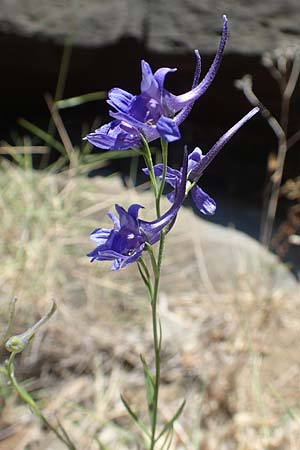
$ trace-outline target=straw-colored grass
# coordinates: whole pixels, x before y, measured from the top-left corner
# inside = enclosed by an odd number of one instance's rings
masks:
[[[15,332],[23,331],[47,310],[54,296],[58,304],[58,312],[19,358],[18,375],[40,403],[46,416],[54,423],[59,418],[80,450],[107,448],[122,449],[137,448],[132,422],[127,416],[119,397],[120,390],[146,417],[142,370],[139,355],[143,353],[151,365],[153,361],[148,303],[134,266],[115,273],[108,272],[109,264],[90,263],[84,254],[94,246],[87,237],[91,230],[109,223],[105,215],[116,202],[126,206],[134,201],[149,206],[150,194],[124,190],[117,176],[110,179],[90,178],[66,172],[58,175],[21,169],[9,163],[3,163],[0,176],[1,252],[0,290],[1,300],[1,323],[5,324],[8,299],[18,296]],[[298,385],[300,344],[299,297],[291,294],[284,298],[277,291],[264,298],[248,287],[245,277],[230,291],[214,290],[214,283],[204,271],[206,261],[200,261],[197,245],[187,232],[196,218],[187,210],[183,215],[185,219],[167,239],[168,248],[160,298],[160,311],[164,332],[160,421],[170,418],[184,396],[188,401],[182,417],[175,427],[172,449],[231,450],[298,450],[300,441],[297,404],[300,400]],[[0,450],[59,450],[64,448],[50,432],[42,428],[38,421],[7,387],[2,387]],[[152,209],[146,209],[144,217],[153,217]]]

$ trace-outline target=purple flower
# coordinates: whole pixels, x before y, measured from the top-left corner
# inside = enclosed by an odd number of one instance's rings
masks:
[[[109,91],[107,103],[116,111],[110,111],[110,116],[116,119],[87,135],[85,139],[97,147],[110,150],[123,150],[133,147],[140,147],[142,134],[148,142],[152,141],[160,137],[168,142],[172,142],[180,138],[179,126],[188,115],[195,101],[204,94],[214,79],[219,67],[226,43],[228,31],[227,18],[223,15],[223,29],[218,51],[210,68],[203,80],[198,84],[200,72],[200,54],[195,52],[197,60],[193,85],[191,90],[181,95],[174,95],[164,88],[165,77],[168,73],[176,71],[176,69],[160,68],[153,74],[150,66],[146,61],[141,62],[142,77],[141,86],[141,94],[133,95],[119,88],[115,88]]]
[[[224,134],[204,156],[200,148],[196,147],[188,157],[188,177],[191,182],[197,181],[202,175],[207,166],[208,166],[218,153],[231,138],[239,129],[242,126],[258,112],[259,108],[254,108]],[[192,198],[196,206],[201,213],[211,215],[215,213],[216,207],[216,202],[198,186],[195,184],[191,189]],[[182,179],[182,170],[178,170],[167,167],[166,177],[165,181],[176,190]],[[154,174],[162,179],[163,168],[163,164],[158,164],[154,166]],[[175,196],[175,191],[173,191],[166,196],[172,202],[174,202]],[[149,175],[149,170],[147,168],[143,169],[145,174]]]
[[[147,242],[152,245],[156,243],[160,238],[160,233],[166,227],[168,232],[175,222],[178,211],[185,197],[185,193],[187,176],[187,154],[185,151],[183,166],[181,174],[181,179],[175,188],[174,201],[172,206],[167,212],[157,219],[151,222],[144,221],[138,218],[139,209],[143,206],[136,204],[131,205],[127,212],[123,207],[116,205],[115,207],[119,217],[111,213],[108,214],[113,223],[113,229],[100,228],[92,232],[90,236],[92,240],[96,242],[98,246],[93,251],[88,254],[92,261],[97,260],[101,261],[108,260],[113,260],[112,270],[117,270],[135,262],[140,258]]]

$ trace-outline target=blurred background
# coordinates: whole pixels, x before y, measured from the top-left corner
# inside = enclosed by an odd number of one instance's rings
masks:
[[[76,96],[95,91],[107,91],[115,85],[137,94],[140,80],[140,61],[143,57],[155,68],[163,66],[178,67],[178,72],[168,77],[168,88],[174,92],[183,92],[190,88],[194,65],[193,50],[198,47],[203,59],[203,74],[207,70],[217,49],[223,13],[227,13],[230,24],[230,35],[222,65],[214,85],[195,106],[193,113],[183,127],[183,141],[191,148],[199,144],[205,151],[227,129],[249,109],[249,103],[234,86],[234,81],[249,73],[253,75],[255,93],[278,118],[281,105],[278,85],[261,62],[264,53],[299,44],[299,6],[296,0],[272,2],[180,1],[136,1],[132,0],[94,1],[67,0],[58,2],[2,0],[0,13],[1,87],[1,136],[5,138],[15,129],[18,117],[24,117],[41,126],[48,121],[48,112],[44,97],[45,93],[66,97]],[[214,220],[224,223],[232,221],[240,228],[257,237],[259,233],[255,212],[262,204],[262,194],[265,186],[267,161],[271,152],[276,153],[276,138],[264,120],[257,119],[243,130],[230,144],[230,151],[222,153],[207,174],[213,189],[230,197],[230,206],[220,210]],[[70,127],[73,139],[78,141],[81,137],[82,123],[96,117],[103,123],[108,119],[108,106],[102,101],[67,112],[64,118]],[[288,133],[294,133],[299,125],[299,85],[293,101]],[[293,149],[285,169],[284,179],[298,175],[299,153]],[[57,93],[57,83],[65,48],[65,79]],[[236,212],[231,210],[239,200],[238,208],[248,205],[245,224]]]
[[[144,204],[143,217],[152,221],[154,214],[148,180],[139,173],[143,163],[129,152],[104,152],[83,142],[81,137],[110,120],[106,93],[115,86],[138,95],[141,75],[140,62],[144,58],[153,68],[178,67],[167,79],[167,89],[177,94],[190,90],[195,66],[194,49],[198,48],[202,57],[202,78],[208,69],[219,45],[223,13],[229,18],[229,37],[220,70],[208,91],[200,98],[181,128],[182,140],[171,145],[170,166],[179,167],[185,143],[191,152],[198,145],[204,152],[257,103],[262,110],[237,133],[208,168],[200,186],[218,202],[215,216],[198,218],[188,201],[169,236],[162,279],[159,312],[164,331],[160,423],[171,417],[182,397],[187,398],[187,406],[175,429],[171,450],[299,450],[300,299],[298,282],[300,258],[300,0],[18,0],[0,0],[0,66],[1,70],[0,151],[0,300],[0,330],[6,328],[9,300],[18,296],[14,333],[23,332],[47,311],[53,297],[58,302],[58,312],[20,356],[16,365],[16,375],[38,403],[51,423],[61,420],[79,450],[140,449],[144,443],[137,444],[135,430],[118,396],[122,391],[143,417],[147,415],[143,394],[143,373],[139,356],[142,352],[152,368],[153,358],[148,305],[135,266],[112,274],[105,263],[91,265],[85,255],[93,246],[88,237],[93,228],[111,225],[105,214],[118,203],[126,207],[132,203]],[[0,370],[0,450],[61,450],[65,448],[33,415],[7,383]],[[2,361],[8,356],[1,350]]]
[[[229,19],[230,34],[221,68],[213,85],[195,106],[192,113],[182,127],[183,140],[173,146],[174,165],[180,161],[183,143],[187,143],[191,151],[196,145],[207,151],[217,138],[252,107],[241,91],[234,86],[234,81],[249,73],[253,76],[254,92],[269,110],[280,120],[282,101],[279,84],[262,62],[263,55],[279,48],[285,51],[299,45],[300,6],[297,0],[261,2],[227,1],[135,0],[70,0],[50,2],[34,0],[2,0],[0,4],[1,98],[0,138],[9,141],[11,133],[24,134],[24,130],[18,126],[18,119],[22,117],[42,127],[48,126],[49,113],[44,96],[49,93],[56,99],[77,96],[96,91],[106,91],[117,86],[136,94],[139,90],[141,58],[147,60],[154,70],[159,67],[177,67],[178,71],[167,78],[167,87],[174,93],[184,92],[190,88],[194,67],[193,49],[198,48],[202,56],[204,75],[217,49],[222,23],[222,14],[226,13]],[[211,219],[225,225],[230,223],[258,239],[260,232],[260,216],[267,183],[272,171],[268,161],[276,156],[278,143],[273,131],[264,119],[257,117],[237,135],[209,169],[203,183],[219,201],[218,213]],[[74,142],[78,143],[82,136],[82,123],[100,125],[108,120],[108,106],[104,99],[62,111],[63,118]],[[282,182],[299,175],[300,160],[298,148],[293,148],[286,160]],[[293,135],[299,128],[299,87],[298,83],[290,106],[288,134]],[[286,217],[288,205],[282,200],[278,213],[281,221]],[[120,161],[113,167],[126,173],[129,161]],[[292,64],[289,60],[284,77],[288,77]],[[58,87],[58,76],[61,71],[61,79]]]

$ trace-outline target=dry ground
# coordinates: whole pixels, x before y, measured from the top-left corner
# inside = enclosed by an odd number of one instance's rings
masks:
[[[93,246],[87,234],[96,227],[109,222],[104,215],[116,202],[125,205],[134,202],[150,204],[149,195],[121,189],[118,179],[88,179],[84,177],[63,175],[57,176],[23,170],[7,165],[0,178],[1,252],[0,291],[1,297],[1,324],[5,324],[8,300],[14,296],[18,296],[16,332],[22,331],[48,309],[53,296],[59,305],[58,311],[45,328],[38,333],[32,344],[18,359],[18,375],[42,406],[45,414],[53,424],[58,417],[80,450],[99,450],[95,435],[105,449],[143,448],[134,435],[135,428],[121,404],[119,393],[123,394],[146,416],[142,370],[139,356],[142,352],[151,365],[152,359],[150,312],[135,266],[115,273],[108,271],[108,264],[92,263],[83,255]],[[300,450],[299,382],[300,368],[300,298],[298,288],[287,293],[264,285],[263,275],[251,281],[245,268],[221,285],[209,277],[199,244],[187,231],[198,220],[188,210],[167,240],[168,249],[163,274],[160,298],[160,314],[163,325],[163,353],[160,421],[170,418],[183,398],[187,398],[187,405],[175,429],[172,449],[203,450]],[[9,389],[2,389],[0,450],[59,450],[64,448],[39,422]],[[145,217],[153,217],[151,211],[145,210]]]

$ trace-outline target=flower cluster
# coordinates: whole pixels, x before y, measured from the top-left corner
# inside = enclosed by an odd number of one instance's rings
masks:
[[[151,245],[156,243],[160,238],[161,231],[165,228],[168,232],[174,223],[179,209],[185,197],[185,193],[187,177],[187,154],[185,151],[180,183],[177,184],[172,207],[167,212],[157,219],[151,222],[144,221],[138,218],[139,209],[144,207],[137,204],[131,205],[127,211],[119,205],[115,205],[119,218],[110,212],[108,215],[112,221],[114,226],[112,230],[101,228],[94,231],[91,235],[91,239],[99,245],[93,251],[88,254],[92,261],[96,259],[100,261],[107,260],[113,260],[112,270],[117,270],[130,264],[137,261],[141,256],[147,242]]]
[[[107,103],[116,111],[110,111],[110,115],[114,120],[86,136],[87,140],[96,147],[109,150],[122,150],[139,147],[142,143],[141,133],[149,143],[160,137],[169,143],[180,139],[179,125],[183,122],[189,113],[195,101],[203,95],[214,80],[219,67],[226,43],[228,32],[227,18],[223,15],[223,30],[218,50],[213,62],[205,77],[199,84],[194,82],[199,79],[201,63],[199,53],[196,52],[197,62],[192,90],[177,96],[165,89],[164,84],[166,75],[177,70],[169,68],[160,68],[153,74],[150,66],[146,61],[141,61],[142,79],[139,95],[134,95],[118,88],[114,88],[109,91]]]
[[[199,83],[201,67],[201,61],[199,53],[195,50],[196,60],[196,66],[191,90],[181,95],[174,95],[165,89],[164,84],[166,75],[177,69],[161,68],[153,73],[148,63],[143,60],[141,64],[142,72],[141,91],[139,95],[133,95],[119,88],[115,88],[110,91],[108,97],[108,104],[114,108],[110,113],[114,120],[86,136],[87,140],[97,147],[109,150],[124,150],[130,148],[137,148],[160,137],[167,143],[180,139],[179,126],[188,115],[194,103],[210,86],[216,75],[224,50],[228,32],[227,18],[223,15],[223,26],[221,38],[218,50],[213,62],[204,79]],[[214,214],[216,207],[215,201],[196,184],[207,167],[218,153],[237,131],[251,118],[258,112],[258,108],[254,108],[223,135],[205,155],[197,146],[188,157],[185,148],[183,166],[179,171],[166,166],[166,159],[163,164],[152,165],[151,154],[150,159],[144,154],[147,167],[143,169],[146,174],[151,176],[151,182],[155,184],[155,177],[162,179],[162,189],[165,183],[169,184],[174,190],[167,196],[172,204],[169,210],[156,219],[150,222],[139,219],[138,215],[142,205],[132,204],[127,211],[119,205],[115,207],[119,217],[111,213],[108,214],[113,223],[113,229],[100,228],[95,230],[91,235],[91,239],[97,243],[97,247],[87,255],[94,261],[113,260],[112,270],[117,270],[138,261],[148,245],[152,245],[161,239],[162,232],[167,233],[172,228],[179,210],[186,196],[190,192],[197,208],[202,214]],[[161,195],[161,191],[154,186],[156,201],[160,202],[156,195]]]

